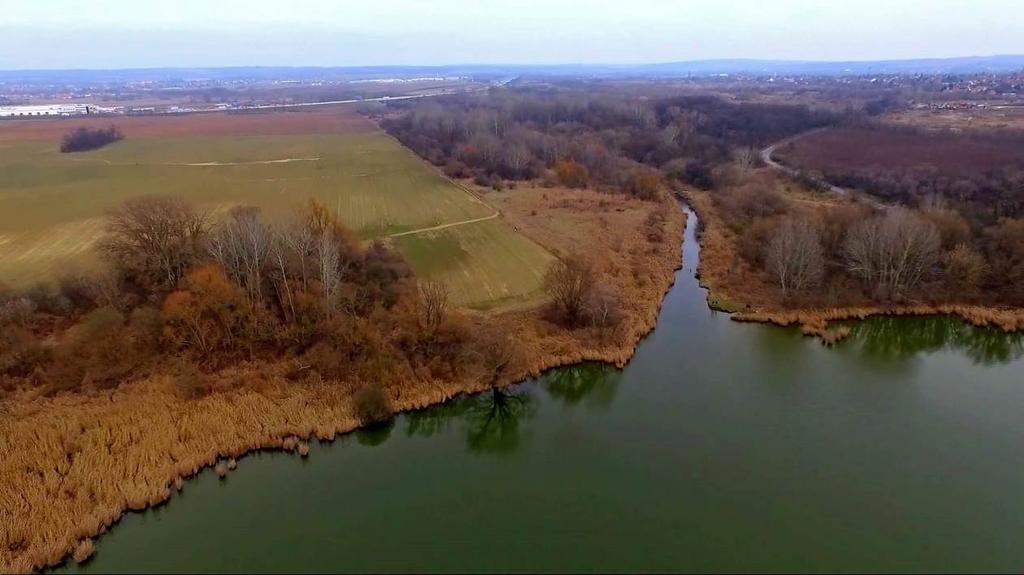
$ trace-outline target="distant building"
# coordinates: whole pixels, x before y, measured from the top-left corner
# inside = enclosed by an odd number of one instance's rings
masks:
[[[35,117],[58,116],[67,116],[84,115],[99,112],[94,106],[83,104],[49,104],[45,105],[29,105],[7,106],[0,106],[0,117]]]

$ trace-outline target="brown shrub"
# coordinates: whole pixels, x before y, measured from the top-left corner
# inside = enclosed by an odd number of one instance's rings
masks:
[[[649,169],[637,169],[632,172],[629,177],[626,188],[632,195],[640,199],[652,201],[660,198],[662,194],[662,180],[660,175],[657,170]]]
[[[0,323],[0,378],[4,377],[19,378],[29,376],[38,369],[45,367],[50,358],[50,353],[32,332],[17,323]]]
[[[778,227],[778,220],[758,217],[753,219],[740,233],[736,241],[737,252],[739,256],[758,268],[764,267],[765,263],[764,257],[768,246]]]
[[[393,410],[389,396],[379,384],[371,383],[363,386],[356,392],[353,399],[357,415],[362,423],[369,424],[385,422],[393,417]]]
[[[965,244],[961,243],[945,256],[944,270],[946,285],[952,295],[969,297],[976,294],[984,279],[987,269],[987,264],[982,256]]]
[[[260,309],[251,307],[240,289],[229,281],[220,268],[210,265],[192,270],[184,280],[184,289],[170,293],[163,302],[161,313],[165,326],[164,331],[167,340],[174,348],[188,352],[201,362],[210,363],[223,363],[243,349],[251,349],[255,338],[259,337]]]
[[[587,168],[581,164],[573,160],[560,160],[554,163],[553,169],[558,178],[559,182],[563,185],[570,188],[583,188],[587,186],[589,182],[589,176]]]
[[[788,203],[784,196],[776,189],[771,181],[751,180],[740,186],[727,189],[715,196],[724,220],[730,224],[735,230],[739,230],[756,218],[768,218],[785,213],[788,209]]]
[[[123,314],[112,308],[106,307],[94,310],[83,317],[82,321],[71,329],[54,351],[54,362],[48,369],[45,377],[50,386],[50,392],[72,389],[82,385],[87,385],[102,388],[114,386],[126,379],[139,364],[140,360],[132,346]]]

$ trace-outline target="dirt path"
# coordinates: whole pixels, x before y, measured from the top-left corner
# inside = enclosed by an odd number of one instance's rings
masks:
[[[497,210],[493,213],[484,217],[449,223],[436,226],[422,228],[391,234],[386,237],[392,238],[399,237],[433,231],[436,231],[453,227],[475,223],[490,220],[497,218],[500,214]]]
[[[184,163],[174,163],[170,162],[150,164],[151,163],[127,162],[117,162],[106,159],[88,158],[67,158],[72,161],[85,162],[100,162],[110,166],[132,166],[147,165],[170,166],[195,166],[199,167],[216,166],[233,166],[252,165],[275,164],[298,162],[320,161],[320,157],[309,157],[307,158],[290,158],[233,162],[221,162],[217,161]]]
[[[220,162],[214,161],[210,162],[188,163],[163,163],[158,165],[179,166],[229,166],[252,165],[273,164],[297,162],[319,161],[321,157],[312,157],[308,158],[289,158],[269,160],[248,161],[236,162]]]
[[[792,177],[802,176],[799,170],[785,165],[774,159],[773,155],[777,148],[787,145],[809,135],[825,130],[827,127],[820,127],[791,136],[768,146],[760,151],[761,160],[769,167]],[[844,197],[855,197],[848,189],[833,185],[825,180],[816,181],[832,193]],[[877,209],[886,209],[886,205],[865,194],[859,194],[855,196]]]

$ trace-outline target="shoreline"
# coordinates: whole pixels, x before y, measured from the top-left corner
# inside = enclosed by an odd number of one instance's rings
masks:
[[[714,259],[725,257],[721,251],[704,250],[704,238],[710,227],[722,224],[709,199],[704,193],[687,192],[682,195],[700,218],[702,229],[697,231],[702,250],[699,269],[699,284],[708,290],[708,306],[730,314],[732,321],[770,324],[782,327],[799,327],[804,335],[819,338],[824,345],[834,345],[850,335],[847,327],[831,327],[832,323],[847,320],[862,320],[874,316],[940,316],[955,317],[973,326],[997,328],[1007,333],[1024,330],[1024,309],[998,306],[958,303],[914,303],[887,305],[875,304],[825,307],[789,308],[753,307],[745,303],[743,295],[732,291],[726,292],[716,285],[710,267],[728,265]],[[715,229],[710,232],[720,234],[720,230]],[[730,305],[721,305],[722,300]]]
[[[954,317],[976,327],[998,328],[1007,333],[1024,330],[1024,310],[961,304],[911,304],[895,306],[856,307],[843,307],[816,309],[772,310],[733,313],[731,317],[734,321],[771,324],[783,327],[798,325],[805,335],[819,337],[827,346],[837,343],[850,334],[846,328],[831,328],[830,323],[847,320],[862,320],[876,316],[898,317],[903,316],[931,316]]]
[[[0,488],[0,499],[13,508],[0,511],[4,532],[0,534],[0,572],[35,571],[61,565],[67,560],[86,561],[95,549],[94,540],[118,523],[124,515],[165,504],[184,487],[184,480],[226,461],[237,460],[254,451],[293,450],[307,440],[329,441],[364,426],[355,416],[349,386],[322,382],[307,384],[284,380],[285,364],[278,362],[270,364],[244,364],[228,370],[248,385],[196,399],[181,399],[168,375],[127,383],[111,390],[44,398],[28,391],[0,402],[0,452],[11,455],[0,473],[7,476]],[[463,394],[473,394],[533,379],[552,369],[592,361],[624,367],[633,356],[644,337],[654,329],[664,300],[681,266],[686,216],[673,198],[668,198],[654,210],[671,204],[664,241],[651,257],[656,266],[650,284],[630,295],[642,299],[627,317],[621,340],[614,344],[588,342],[589,333],[546,333],[536,309],[500,313],[491,317],[535,342],[524,369],[493,386],[476,381],[425,381],[391,399],[395,415],[442,403]],[[76,476],[72,463],[84,453],[100,455],[89,471],[100,470],[104,476]],[[17,483],[33,473],[38,475],[36,482]],[[68,499],[55,502],[51,496],[56,490]]]

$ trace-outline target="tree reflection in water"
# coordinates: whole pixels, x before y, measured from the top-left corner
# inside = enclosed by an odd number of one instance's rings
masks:
[[[468,407],[470,398],[466,396],[461,396],[434,406],[410,412],[404,416],[407,422],[406,435],[411,436],[431,437],[447,429],[451,423],[460,419]]]
[[[389,439],[395,426],[395,420],[392,419],[385,422],[378,423],[358,429],[354,433],[355,439],[360,445],[369,446],[376,446],[381,444]]]
[[[857,342],[865,352],[872,356],[893,359],[902,359],[921,353],[931,353],[945,348],[960,349],[977,364],[1005,363],[1020,358],[1024,353],[1024,332],[1006,333],[998,329],[975,327],[952,317],[875,317],[850,324],[851,329],[851,340]]]
[[[407,423],[405,431],[408,436],[432,437],[448,429],[455,423],[459,424],[468,449],[474,452],[502,454],[514,451],[521,443],[523,436],[522,423],[535,416],[538,401],[533,394],[532,384],[528,383],[503,389],[495,389],[478,394],[460,397],[436,406],[408,413],[403,417]],[[550,397],[569,407],[582,405],[592,408],[604,409],[612,402],[621,379],[621,371],[611,366],[595,363],[589,363],[552,370],[539,381]]]
[[[520,443],[521,439],[520,423],[536,414],[536,404],[533,396],[527,390],[516,390],[510,391],[496,389],[468,398],[468,407],[464,418],[467,444],[470,451],[488,453],[502,454],[514,451]]]
[[[464,396],[439,405],[407,414],[406,434],[412,436],[431,437],[449,428],[454,421],[460,423],[469,451],[488,453],[507,453],[515,450],[521,441],[521,422],[533,416],[536,411],[535,399],[524,385],[503,389],[494,389],[474,395]]]
[[[552,397],[559,400],[566,406],[576,406],[582,402],[589,407],[604,409],[608,407],[616,394],[617,388],[621,380],[621,371],[610,365],[595,363],[587,363],[553,370],[544,377],[545,388]]]

